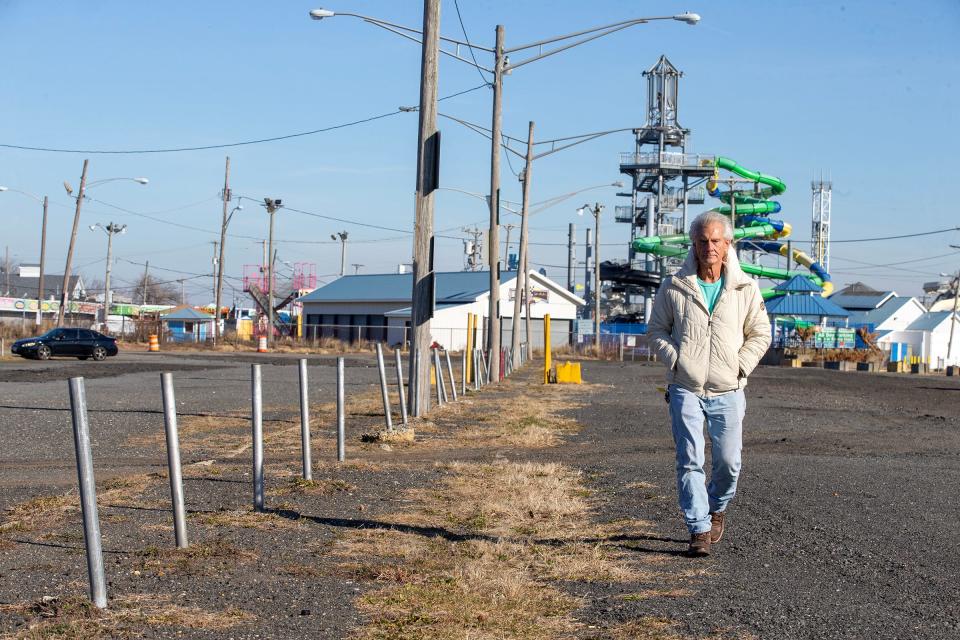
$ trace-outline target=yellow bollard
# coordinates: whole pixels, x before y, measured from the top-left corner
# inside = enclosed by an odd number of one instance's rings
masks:
[[[552,367],[550,329],[550,314],[545,314],[543,319],[544,327],[544,384],[551,382],[551,369]]]
[[[466,379],[469,384],[473,381],[472,374],[474,340],[474,332],[475,314],[471,313],[468,313],[467,320],[467,334],[465,351],[467,355],[466,360]]]

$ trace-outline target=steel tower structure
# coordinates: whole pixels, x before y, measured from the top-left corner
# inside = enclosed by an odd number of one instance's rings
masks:
[[[812,204],[811,251],[813,260],[818,261],[825,271],[830,272],[830,228],[831,216],[832,180],[823,181],[822,174],[820,179],[811,182],[812,194]]]
[[[679,80],[683,74],[663,54],[656,63],[643,74],[647,82],[646,125],[634,130],[635,140],[634,150],[620,154],[620,172],[632,178],[631,192],[618,194],[630,198],[630,205],[616,206],[616,221],[631,225],[631,245],[627,268],[609,269],[609,277],[602,278],[622,285],[630,311],[639,311],[639,304],[643,304],[643,321],[649,320],[653,299],[661,279],[679,266],[677,260],[636,253],[631,246],[636,237],[684,233],[687,225],[687,207],[691,204],[703,204],[706,193],[702,185],[714,172],[714,157],[686,153],[690,131],[681,126],[678,120]]]

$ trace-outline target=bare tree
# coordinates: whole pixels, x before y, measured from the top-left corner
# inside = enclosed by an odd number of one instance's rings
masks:
[[[145,304],[155,304],[159,305],[172,304],[178,304],[180,300],[180,293],[178,288],[175,283],[160,280],[148,275],[139,277],[134,288],[134,300],[145,300]],[[146,288],[146,296],[143,295]]]

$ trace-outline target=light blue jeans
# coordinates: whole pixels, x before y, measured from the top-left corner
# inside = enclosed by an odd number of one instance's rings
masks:
[[[710,513],[723,512],[736,493],[737,482],[741,466],[742,424],[746,406],[743,389],[711,397],[702,397],[676,385],[669,385],[669,407],[676,450],[676,466],[679,503],[690,534],[708,532],[711,526]],[[712,468],[709,486],[705,481],[705,454],[704,419],[712,446]]]

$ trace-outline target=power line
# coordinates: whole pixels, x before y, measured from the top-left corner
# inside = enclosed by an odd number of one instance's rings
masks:
[[[469,37],[466,31],[459,7],[458,0],[454,0],[454,3],[457,15],[469,52],[474,63],[474,65],[484,84],[489,86],[489,83],[483,73],[474,53],[473,47],[470,43]]]
[[[229,148],[281,141],[323,133],[367,123],[416,110],[407,108],[398,108],[392,111],[352,121],[306,131],[276,136],[229,143],[166,148],[121,150],[99,149],[74,149],[19,145],[0,143],[0,148],[53,153],[125,155],[140,154],[152,154],[186,152],[200,151]],[[484,84],[437,99],[439,101],[450,99],[489,86],[485,81]]]

